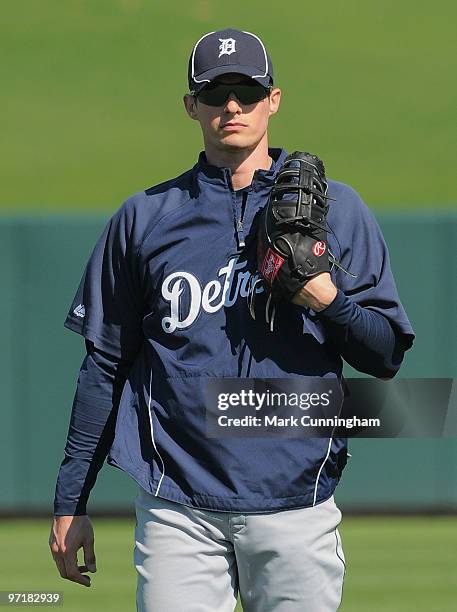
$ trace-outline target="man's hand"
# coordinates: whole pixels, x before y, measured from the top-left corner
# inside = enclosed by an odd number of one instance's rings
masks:
[[[330,273],[324,272],[309,280],[295,295],[292,300],[293,303],[302,306],[307,306],[317,312],[327,307],[335,298],[337,294],[337,289],[331,279]]]
[[[91,580],[89,576],[83,575],[83,572],[96,572],[96,560],[94,550],[94,535],[91,521],[87,515],[80,516],[60,516],[54,517],[49,539],[49,544],[51,552],[61,577],[75,582],[87,587],[91,587]],[[84,565],[78,567],[77,560],[77,551],[83,546],[84,554]]]

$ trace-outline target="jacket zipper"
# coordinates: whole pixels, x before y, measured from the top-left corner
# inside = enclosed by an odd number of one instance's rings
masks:
[[[242,249],[245,245],[243,221],[242,216],[242,206],[238,207],[237,197],[232,185],[230,171],[226,170],[226,176],[227,182],[229,186],[232,203],[232,207],[234,215],[235,228],[236,232],[238,249]]]
[[[250,187],[243,191],[241,202],[239,207],[237,200],[236,193],[233,188],[231,180],[230,172],[227,172],[227,181],[230,187],[232,201],[233,205],[238,248],[241,249],[245,247],[245,237],[243,220],[247,209],[249,195],[256,180],[258,171],[255,171],[252,182]]]
[[[236,228],[238,248],[240,249],[245,247],[245,241],[243,219],[243,195],[239,204],[236,193],[232,188],[232,196],[234,207],[236,224]]]

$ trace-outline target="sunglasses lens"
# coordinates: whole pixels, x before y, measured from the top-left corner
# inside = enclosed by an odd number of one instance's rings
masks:
[[[267,90],[259,84],[251,86],[251,85],[240,86],[245,88],[240,93],[240,101],[245,104],[249,104],[257,102],[265,98],[267,94]]]
[[[223,84],[218,86],[206,87],[197,95],[198,99],[203,103],[207,105],[214,106],[218,106],[223,105],[229,94],[228,89]]]
[[[218,84],[206,87],[200,91],[197,97],[204,104],[212,106],[221,106],[226,102],[231,92],[243,104],[250,104],[255,103],[263,99],[267,96],[268,92],[263,86],[257,83],[252,84],[244,83],[238,84]]]

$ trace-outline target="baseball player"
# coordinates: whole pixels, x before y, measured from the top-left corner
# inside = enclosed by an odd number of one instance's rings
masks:
[[[208,437],[205,427],[205,392],[209,380],[268,378],[304,380],[310,377],[341,378],[343,359],[360,371],[381,378],[392,378],[398,371],[405,351],[413,345],[414,333],[398,297],[386,245],[374,216],[351,187],[326,178],[323,164],[314,155],[268,147],[268,121],[280,108],[281,90],[274,85],[272,61],[258,35],[229,28],[202,36],[193,47],[188,64],[189,93],[184,96],[185,111],[201,126],[204,148],[194,166],[182,175],[131,196],[112,217],[94,248],[64,325],[84,337],[87,352],[79,374],[65,450],[56,485],[50,547],[61,577],[90,587],[88,572],[96,572],[93,532],[86,505],[103,461],[125,471],[137,482],[134,564],[138,574],[136,610],[160,612],[232,612],[239,593],[245,612],[335,612],[341,601],[345,562],[338,526],[342,516],[332,496],[348,457],[344,438]],[[84,563],[78,566],[77,551],[83,547]]]

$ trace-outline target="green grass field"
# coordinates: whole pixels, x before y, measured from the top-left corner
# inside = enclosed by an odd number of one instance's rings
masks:
[[[2,135],[0,142],[0,210],[25,212],[115,210],[129,194],[178,174],[192,165],[201,146],[199,127],[185,116],[181,98],[186,89],[187,59],[193,44],[204,32],[228,26],[254,31],[262,35],[273,57],[278,84],[283,90],[282,109],[272,122],[271,145],[312,150],[325,160],[330,177],[352,184],[374,209],[456,208],[457,200],[453,162],[457,137],[455,114],[457,99],[455,26],[457,5],[453,0],[440,0],[430,3],[413,0],[371,2],[356,0],[315,3],[291,0],[285,5],[257,1],[233,0],[227,10],[221,11],[218,3],[208,0],[153,2],[142,0],[44,0],[3,2],[0,24]]]
[[[342,523],[341,530],[348,568],[344,589],[342,612],[453,612],[456,606],[457,586],[455,578],[457,563],[457,531],[455,518],[356,518],[346,517]],[[60,579],[48,548],[49,522],[44,520],[24,521],[3,520],[0,524],[0,539],[2,554],[0,562],[0,590],[60,590],[64,592],[64,608],[66,612],[99,612],[104,609],[113,612],[126,612],[135,610],[134,598],[136,577],[132,561],[134,520],[117,520],[93,519],[95,533],[98,572],[92,575],[92,585],[89,589]]]

